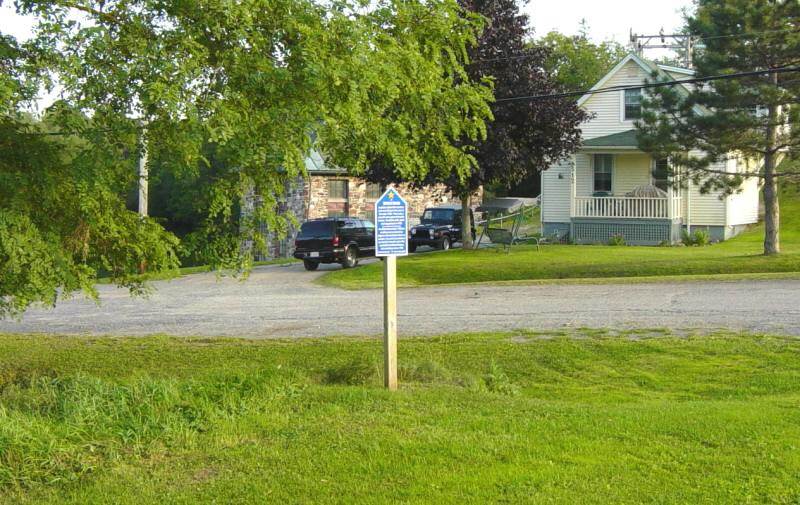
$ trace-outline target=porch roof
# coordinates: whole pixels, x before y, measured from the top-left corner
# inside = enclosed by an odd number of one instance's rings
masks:
[[[635,129],[625,131],[600,137],[590,139],[583,141],[583,147],[604,147],[627,148],[631,148],[638,149],[638,143]]]

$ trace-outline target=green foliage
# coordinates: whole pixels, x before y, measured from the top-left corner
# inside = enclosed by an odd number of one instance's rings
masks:
[[[610,246],[622,246],[626,245],[626,241],[624,235],[620,234],[615,234],[610,237],[608,244]]]
[[[685,230],[682,231],[681,240],[684,245],[689,246],[705,246],[711,244],[710,236],[707,230],[697,229],[691,233]]]
[[[792,104],[800,102],[800,82],[793,73],[770,76],[763,75],[734,79],[710,81],[707,86],[690,89],[681,86],[651,88],[640,127],[640,143],[648,150],[663,156],[669,155],[679,164],[691,170],[690,177],[705,182],[705,189],[735,189],[741,179],[705,171],[711,163],[725,159],[734,151],[745,160],[760,160],[769,154],[784,151],[794,160],[800,139],[797,128],[779,128],[777,141],[771,146],[767,137],[768,127],[796,123],[798,111]],[[800,5],[796,2],[762,2],[750,0],[705,0],[698,3],[697,12],[687,20],[690,33],[704,38],[702,46],[695,54],[694,62],[698,77],[793,66],[800,48],[800,36],[794,28],[800,19]],[[793,172],[795,163],[786,163],[782,171]],[[689,156],[685,153],[693,149],[702,151],[703,155]],[[748,172],[762,176],[755,162]],[[781,108],[774,117],[769,117],[768,109]],[[662,75],[658,80],[671,78]]]
[[[93,281],[99,272],[105,272],[119,285],[128,287],[135,292],[142,292],[143,284],[136,276],[139,266],[144,263],[154,270],[170,270],[178,267],[175,253],[176,239],[151,219],[141,220],[137,214],[126,209],[122,197],[126,183],[134,180],[132,160],[127,159],[119,146],[107,143],[103,149],[87,149],[87,144],[74,136],[52,135],[52,124],[61,121],[80,120],[80,115],[60,104],[41,122],[33,122],[19,115],[11,114],[0,118],[0,254],[0,317],[17,313],[36,301],[53,305],[59,296],[69,296],[75,289],[94,295]],[[124,161],[112,165],[112,158]]]
[[[491,121],[487,123],[484,136],[465,137],[462,144],[476,162],[467,170],[454,171],[443,165],[442,170],[421,174],[408,173],[389,160],[381,159],[371,165],[367,178],[382,183],[406,181],[416,184],[444,184],[463,201],[484,185],[512,186],[548,167],[551,163],[576,150],[580,143],[579,124],[589,116],[570,99],[504,101],[505,98],[558,92],[558,86],[548,73],[542,71],[548,50],[538,45],[526,43],[529,35],[528,17],[521,10],[520,5],[512,0],[459,0],[460,4],[473,15],[485,17],[488,23],[474,47],[468,47],[469,59],[465,75],[459,78],[467,82],[491,82],[497,100],[491,107]],[[469,220],[467,212],[462,218],[465,223]]]
[[[611,40],[595,43],[588,39],[589,27],[584,22],[578,35],[570,36],[557,32],[550,32],[536,42],[548,49],[548,56],[544,64],[548,72],[563,89],[567,91],[587,90],[593,86],[619,61],[625,56],[626,52],[623,46]]]
[[[35,38],[22,48],[6,36],[0,39],[2,109],[0,115],[0,210],[3,242],[0,246],[0,315],[23,309],[33,302],[54,303],[58,294],[80,289],[92,294],[92,281],[98,272],[109,272],[116,283],[141,290],[136,274],[141,265],[154,272],[175,269],[177,252],[190,261],[239,272],[248,268],[253,258],[243,242],[264,246],[257,222],[279,233],[288,227],[287,217],[276,211],[288,185],[305,172],[303,160],[313,145],[336,163],[360,174],[374,159],[387,160],[405,177],[423,177],[432,170],[466,174],[475,162],[464,142],[484,136],[492,90],[489,83],[471,83],[465,72],[466,52],[482,25],[479,17],[465,14],[453,0],[426,2],[383,1],[366,6],[358,2],[319,3],[312,0],[248,0],[243,2],[158,0],[68,2],[23,0],[15,4],[20,12],[36,16]],[[125,200],[137,187],[137,160],[144,145],[158,181],[188,190],[172,211],[202,224],[190,230],[171,228],[185,237],[182,245],[153,219],[141,221],[125,208]],[[52,76],[62,87],[63,100],[50,110],[43,124],[25,124],[17,113],[44,76]],[[256,194],[262,203],[240,217],[243,198]]]
[[[500,394],[512,396],[517,394],[519,392],[519,388],[510,380],[508,376],[503,370],[501,366],[494,361],[492,361],[487,372],[483,377],[483,384],[487,391]]]

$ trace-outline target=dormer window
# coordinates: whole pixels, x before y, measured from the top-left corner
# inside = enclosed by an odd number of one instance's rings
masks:
[[[641,102],[642,100],[642,94],[641,89],[628,89],[624,91],[623,120],[632,120],[641,118],[642,110]]]

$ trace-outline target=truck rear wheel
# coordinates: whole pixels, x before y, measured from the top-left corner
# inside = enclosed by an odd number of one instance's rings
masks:
[[[345,256],[342,262],[343,268],[352,268],[358,265],[358,250],[354,247],[351,246],[346,248],[345,252]]]
[[[319,263],[314,261],[307,260],[303,260],[304,268],[309,271],[314,271],[318,269]]]

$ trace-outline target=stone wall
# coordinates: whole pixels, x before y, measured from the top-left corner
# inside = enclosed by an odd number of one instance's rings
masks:
[[[327,217],[328,213],[328,192],[327,181],[328,177],[315,176],[311,176],[306,182],[309,189],[309,197],[308,202],[304,201],[308,208],[306,219],[313,219]]]
[[[293,215],[299,224],[306,220],[328,217],[330,212],[340,210],[353,217],[372,219],[374,207],[374,198],[367,198],[368,185],[364,179],[342,175],[313,175],[306,179],[299,178],[292,187],[288,189],[286,201],[281,204],[280,211]],[[456,204],[461,203],[442,185],[428,186],[421,189],[412,189],[406,184],[397,184],[397,189],[409,204],[409,224],[417,224],[425,208],[449,203]],[[268,251],[256,255],[256,260],[291,256],[297,229],[291,229],[284,240],[272,235],[266,230],[261,231],[268,235]],[[328,182],[328,180],[347,180],[348,193],[346,202],[339,200],[330,200],[328,192]],[[472,203],[474,207],[481,203],[483,192],[481,188],[474,196]]]
[[[328,188],[329,179],[348,181],[347,215],[362,218],[368,218],[372,216],[374,209],[374,199],[367,197],[368,183],[363,179],[355,177],[313,175],[309,179],[310,196],[307,219],[311,219],[328,217],[329,211],[335,206],[334,202],[329,201]],[[458,202],[443,185],[429,186],[418,190],[410,189],[406,183],[395,186],[408,203],[410,220],[418,220],[425,208],[446,203]]]
[[[254,251],[254,260],[259,261],[283,257],[290,257],[293,250],[294,238],[297,232],[296,226],[292,225],[292,216],[298,227],[307,218],[307,196],[310,190],[308,181],[299,176],[293,183],[287,185],[285,198],[278,205],[278,212],[288,221],[288,229],[286,237],[282,238],[271,232],[263,225],[259,228],[259,232],[267,236],[267,251]]]

